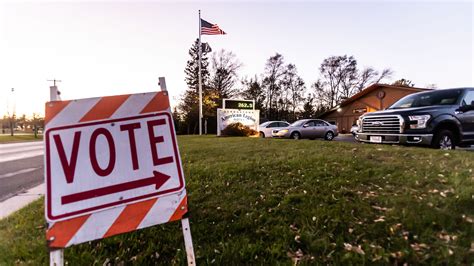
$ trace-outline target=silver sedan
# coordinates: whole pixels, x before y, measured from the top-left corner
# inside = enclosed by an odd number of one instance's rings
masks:
[[[331,124],[323,120],[317,119],[303,119],[295,122],[289,126],[283,129],[277,131],[273,131],[272,136],[276,138],[286,138],[299,139],[306,138],[308,139],[323,138],[326,140],[333,140],[338,134],[337,126]]]

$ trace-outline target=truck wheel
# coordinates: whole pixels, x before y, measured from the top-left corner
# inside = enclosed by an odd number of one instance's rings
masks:
[[[455,149],[455,139],[453,133],[449,130],[442,130],[437,133],[436,133],[432,144],[433,148],[444,150],[450,150]]]
[[[334,136],[334,133],[330,131],[329,131],[325,134],[325,138],[324,139],[329,141],[333,140]]]
[[[297,140],[299,140],[301,137],[300,133],[296,132],[294,132],[291,134],[291,138]]]

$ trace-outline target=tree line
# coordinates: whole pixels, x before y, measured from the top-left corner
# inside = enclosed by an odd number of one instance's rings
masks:
[[[33,113],[32,117],[28,117],[24,114],[20,116],[12,115],[9,116],[5,115],[0,118],[0,134],[9,134],[12,136],[17,132],[21,132],[38,133],[38,130],[44,130],[44,118],[37,114]]]
[[[343,101],[371,85],[391,78],[393,72],[389,67],[380,71],[370,67],[358,68],[357,61],[354,57],[345,55],[328,57],[320,64],[316,81],[311,84],[306,84],[299,74],[296,65],[286,61],[282,54],[277,53],[267,59],[263,73],[249,77],[240,78],[238,73],[242,65],[233,52],[222,50],[211,53],[212,49],[207,43],[203,43],[201,64],[203,100],[203,117],[208,133],[215,133],[217,108],[222,107],[222,100],[226,98],[238,98],[255,100],[255,108],[260,110],[261,121],[276,120],[294,121],[298,119],[313,117],[337,106]],[[173,111],[177,132],[181,134],[196,134],[199,130],[199,104],[198,85],[199,43],[197,39],[188,51],[190,57],[184,70],[187,87],[178,105]],[[409,86],[415,86],[408,80],[403,79],[393,83],[398,85]]]

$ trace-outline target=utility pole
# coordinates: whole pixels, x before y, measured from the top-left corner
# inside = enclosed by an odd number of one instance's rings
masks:
[[[60,96],[60,92],[57,87],[56,84],[56,82],[61,82],[61,80],[58,80],[54,79],[52,80],[48,80],[46,81],[53,82],[53,86],[50,86],[50,98],[52,101],[55,100],[59,101],[61,100]]]

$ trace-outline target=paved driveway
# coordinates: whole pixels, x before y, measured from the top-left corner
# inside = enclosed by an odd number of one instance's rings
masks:
[[[353,134],[340,134],[333,140],[339,141],[355,143],[358,143],[352,135]],[[470,146],[472,147],[467,148],[463,148],[457,147],[457,149],[461,150],[474,151],[474,145]]]
[[[351,135],[353,134],[340,134],[333,140],[347,142],[358,143],[354,140],[356,139]]]

